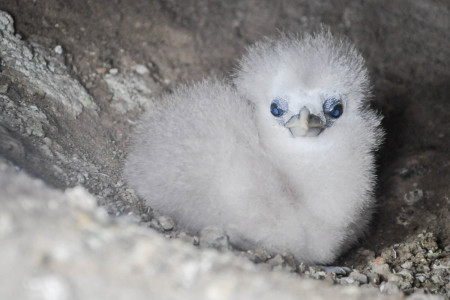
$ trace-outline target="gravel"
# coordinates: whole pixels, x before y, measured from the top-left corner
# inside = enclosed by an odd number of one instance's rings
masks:
[[[172,233],[171,238],[177,238],[203,248],[211,248],[221,251],[232,252],[235,256],[246,258],[268,271],[274,270],[307,278],[324,281],[332,284],[346,286],[350,285],[368,289],[372,291],[377,290],[385,294],[401,296],[421,294],[424,299],[445,299],[437,296],[432,298],[433,294],[449,297],[450,277],[450,253],[439,245],[433,233],[425,231],[417,235],[408,242],[396,244],[392,247],[383,249],[379,256],[375,256],[374,252],[366,249],[357,250],[365,264],[358,265],[354,270],[346,267],[332,267],[335,271],[331,273],[326,272],[331,267],[317,266],[309,266],[297,261],[290,253],[280,254],[271,254],[262,248],[244,251],[234,248],[229,242],[229,238],[222,229],[215,227],[208,227],[201,230],[199,238],[184,231],[176,231]],[[159,231],[164,231],[161,227]]]

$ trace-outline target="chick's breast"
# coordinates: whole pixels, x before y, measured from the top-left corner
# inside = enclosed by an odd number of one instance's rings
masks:
[[[257,146],[258,138],[252,117],[253,111],[251,105],[238,96],[231,88],[215,81],[206,81],[190,87],[182,87],[155,104],[154,108],[147,112],[138,126],[132,140],[132,147],[125,165],[125,177],[129,185],[154,208],[160,212],[174,217],[180,224],[196,230],[208,225],[221,225],[230,221],[229,211],[240,211],[243,201],[234,202],[236,195],[249,192],[247,187],[255,184],[246,181],[252,177],[249,173],[257,171],[249,166],[254,157],[261,156],[260,150]]]

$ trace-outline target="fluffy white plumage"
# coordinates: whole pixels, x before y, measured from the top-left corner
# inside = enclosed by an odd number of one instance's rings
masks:
[[[300,39],[286,36],[275,41],[267,40],[251,47],[241,61],[235,77],[235,87],[216,81],[204,81],[189,87],[183,86],[156,102],[153,109],[145,114],[133,137],[133,144],[125,165],[125,177],[129,185],[157,211],[174,217],[181,226],[196,231],[211,225],[224,228],[233,244],[246,249],[261,246],[272,252],[290,251],[300,260],[309,263],[329,263],[361,235],[369,220],[373,203],[374,171],[374,152],[382,139],[380,119],[368,106],[370,87],[363,59],[349,43],[335,39],[326,31],[313,36],[307,35]]]

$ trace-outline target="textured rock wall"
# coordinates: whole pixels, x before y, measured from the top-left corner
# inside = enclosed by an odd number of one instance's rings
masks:
[[[160,298],[176,298],[177,292],[213,298],[221,296],[255,298],[264,295],[291,298],[299,294],[321,297],[334,293],[345,298],[372,293],[361,289],[328,289],[320,283],[288,278],[284,275],[254,269],[252,265],[234,269],[243,262],[230,256],[200,252],[191,246],[171,242],[147,230],[109,220],[93,208],[91,196],[77,189],[63,193],[45,185],[63,189],[82,184],[111,215],[135,215],[142,225],[153,227],[172,237],[182,235],[179,228],[170,232],[171,222],[144,206],[121,180],[121,164],[126,152],[127,136],[144,109],[150,109],[148,100],[180,83],[212,75],[221,77],[229,73],[245,46],[265,35],[275,35],[277,28],[297,33],[325,22],[334,32],[348,35],[361,50],[368,63],[374,83],[375,104],[385,115],[384,125],[388,133],[386,144],[380,155],[379,211],[371,234],[362,244],[363,248],[352,251],[339,262],[345,265],[357,267],[361,272],[372,266],[377,255],[386,292],[397,292],[402,289],[418,293],[417,289],[403,288],[405,280],[391,275],[393,270],[410,272],[414,278],[409,285],[449,296],[448,273],[433,269],[434,264],[446,271],[450,247],[449,172],[450,50],[449,1],[251,1],[194,1],[102,2],[38,1],[1,1],[0,8],[12,14],[0,13],[0,156],[47,183],[39,183],[2,165],[0,204],[0,236],[2,243],[0,258],[7,268],[1,270],[2,298],[50,298],[49,290],[58,293],[55,298],[98,298],[105,295],[145,297],[157,291]],[[411,260],[407,255],[391,258],[392,249],[412,248],[423,239],[416,236],[423,230],[434,233],[434,250],[444,257],[417,259],[412,267],[399,267]],[[185,280],[195,280],[193,284],[183,290]],[[106,278],[116,281],[118,285],[110,286]],[[196,238],[184,235],[185,239],[195,243]],[[157,284],[164,284],[164,289],[156,289]],[[89,203],[83,209],[83,198]]]

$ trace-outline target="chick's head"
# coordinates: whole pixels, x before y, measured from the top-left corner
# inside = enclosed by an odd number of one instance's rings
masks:
[[[363,111],[370,96],[370,86],[363,58],[351,44],[344,40],[335,39],[328,31],[323,31],[315,35],[306,35],[302,38],[283,36],[278,40],[268,40],[256,44],[248,49],[248,53],[242,58],[234,81],[237,87],[245,97],[255,105],[255,114],[258,123],[265,135],[303,140],[313,137],[320,139],[334,131],[351,131],[351,126],[358,126],[367,121],[363,116]]]

